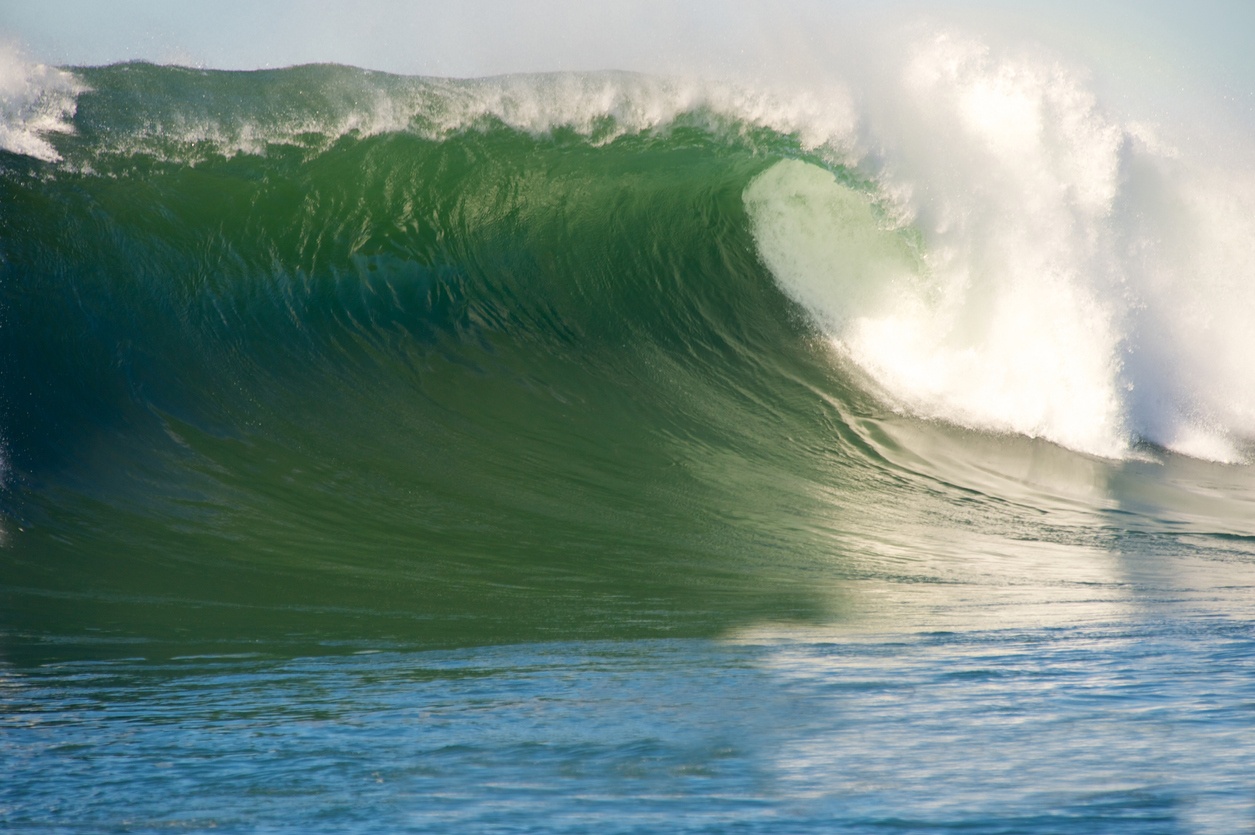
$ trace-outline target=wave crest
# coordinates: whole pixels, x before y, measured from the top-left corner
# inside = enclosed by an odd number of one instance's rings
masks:
[[[77,96],[87,89],[73,74],[56,68],[26,60],[17,49],[0,45],[0,149],[50,162],[60,161],[60,155],[46,137],[51,133],[73,133],[72,121],[75,112]]]

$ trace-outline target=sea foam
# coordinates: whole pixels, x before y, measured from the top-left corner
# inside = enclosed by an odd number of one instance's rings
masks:
[[[85,88],[71,73],[42,64],[29,61],[16,48],[0,44],[0,149],[49,161],[59,161],[60,155],[46,137],[51,133],[68,133],[73,131],[71,121],[77,105],[77,97]]]
[[[744,194],[762,255],[785,289],[812,311],[840,351],[875,380],[888,399],[904,410],[980,429],[1039,436],[1077,450],[1105,457],[1123,457],[1142,440],[1195,457],[1238,463],[1255,429],[1255,344],[1249,326],[1255,307],[1255,174],[1232,155],[1218,160],[1175,148],[1146,123],[1123,119],[1100,102],[1081,71],[1044,52],[999,50],[976,38],[945,29],[917,40],[878,83],[861,127],[862,166],[879,190],[859,196],[818,165],[783,161],[761,175]],[[921,239],[918,263],[883,255],[893,238],[913,235]],[[847,206],[858,200],[886,206],[847,229]]]

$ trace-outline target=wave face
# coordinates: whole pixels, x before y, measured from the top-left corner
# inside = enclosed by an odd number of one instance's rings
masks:
[[[449,645],[561,635],[713,634],[758,621],[833,617],[850,582],[947,575],[956,555],[1005,553],[1009,543],[1116,552],[1134,532],[1142,550],[1170,552],[1189,534],[1231,554],[1250,532],[1249,476],[1244,462],[1255,427],[1251,222],[1255,184],[1242,169],[1203,166],[1143,125],[1119,122],[1069,70],[945,34],[923,42],[874,105],[836,87],[827,98],[624,74],[542,75],[466,81],[398,77],[327,65],[235,74],[136,64],[66,71],[27,67],[6,96],[0,160],[3,436],[6,450],[4,596],[9,635],[93,629],[179,640],[382,633]],[[1095,566],[1063,561],[1043,571],[1092,579]]]
[[[664,631],[749,610],[804,611],[817,605],[790,593],[791,580],[761,585],[758,561],[785,536],[771,508],[815,506],[804,479],[819,478],[826,449],[844,444],[826,358],[758,260],[740,195],[769,157],[798,148],[797,139],[701,108],[678,91],[633,76],[557,77],[464,83],[402,79],[331,66],[237,75],[127,65],[75,73],[82,86],[73,133],[57,137],[57,154],[5,158],[4,308],[4,386],[10,471],[8,588],[51,590],[7,609],[20,623],[116,623],[158,635],[193,602],[198,635],[256,620],[321,634],[369,614],[380,629],[458,643],[510,636],[599,633],[601,623]],[[593,116],[571,128],[546,109],[545,97],[596,101]],[[728,542],[728,517],[762,513],[757,542]],[[800,480],[780,493],[782,471]]]

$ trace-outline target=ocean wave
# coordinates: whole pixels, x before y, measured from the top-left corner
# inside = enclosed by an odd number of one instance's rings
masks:
[[[9,149],[84,176],[141,177],[150,162],[174,169],[250,156],[259,175],[278,165],[309,165],[347,143],[399,136],[455,145],[467,131],[486,137],[509,131],[544,142],[573,141],[583,154],[636,138],[641,165],[688,142],[761,161],[764,169],[743,194],[758,253],[785,291],[804,306],[832,339],[836,356],[858,368],[872,392],[905,413],[973,428],[1043,438],[1084,453],[1122,459],[1148,444],[1213,461],[1243,463],[1255,426],[1255,400],[1245,319],[1255,304],[1247,277],[1255,267],[1248,208],[1255,203],[1255,176],[1237,156],[1229,166],[1173,146],[1149,123],[1124,117],[1101,101],[1081,70],[1048,53],[1008,50],[950,29],[920,36],[861,82],[795,87],[663,78],[629,73],[565,73],[462,80],[402,77],[331,65],[232,73],[138,64],[65,71],[15,63],[4,122]]]

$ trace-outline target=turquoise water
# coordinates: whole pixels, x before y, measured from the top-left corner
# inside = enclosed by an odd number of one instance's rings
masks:
[[[1252,183],[1243,144],[1194,148],[1105,106],[1081,73],[949,34],[924,39],[874,101],[618,72],[456,80],[394,76],[329,65],[239,74],[138,64],[60,70],[25,65],[0,114],[0,385],[4,472],[0,561],[0,823],[17,831],[701,831],[1236,832],[1255,826],[1251,651],[1255,580],[1254,375],[1250,374]]]

